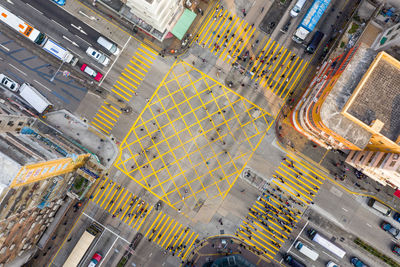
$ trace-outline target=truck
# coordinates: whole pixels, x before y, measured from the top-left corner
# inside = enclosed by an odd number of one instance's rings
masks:
[[[19,91],[19,96],[24,100],[33,108],[40,114],[44,113],[44,112],[49,110],[52,106],[52,104],[41,94],[33,87],[29,84],[28,83],[24,83],[20,86]]]
[[[78,59],[73,56],[73,54],[51,39],[49,37],[46,42],[43,46],[43,49],[50,54],[62,61],[66,63],[70,63],[73,65],[77,64]]]
[[[330,0],[314,0],[314,1],[311,6],[308,10],[306,14],[303,18],[295,32],[292,38],[296,43],[302,43],[308,35],[308,34],[312,32],[322,16],[328,7],[330,3]]]

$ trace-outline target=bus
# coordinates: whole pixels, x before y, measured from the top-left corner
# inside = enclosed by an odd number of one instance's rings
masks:
[[[67,259],[64,264],[63,267],[77,267],[81,261],[84,257],[89,248],[92,244],[97,235],[102,231],[101,227],[94,224],[87,228],[84,232]]]
[[[319,234],[315,229],[310,229],[308,232],[309,236],[311,239],[313,241],[317,243],[334,254],[340,258],[342,258],[345,256],[346,252],[335,244]]]
[[[34,28],[18,17],[6,9],[2,6],[0,6],[0,20],[7,25],[27,38],[31,41],[40,46],[44,44],[47,38],[45,34]]]

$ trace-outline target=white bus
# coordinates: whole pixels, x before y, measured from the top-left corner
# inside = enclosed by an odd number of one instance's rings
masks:
[[[33,42],[38,45],[42,45],[45,42],[47,38],[45,34],[34,28],[18,17],[6,9],[2,6],[0,6],[0,20],[7,25],[27,38]]]
[[[45,44],[44,43],[43,49],[50,54],[62,61],[67,63],[71,63],[74,57],[73,56],[68,50],[64,48],[54,41],[50,39],[49,38]]]
[[[82,235],[78,242],[65,262],[63,266],[64,267],[77,267],[80,262],[86,253],[96,236],[86,230]]]
[[[340,258],[342,258],[345,256],[346,252],[342,249],[326,238],[321,236],[315,229],[310,229],[308,232],[309,236],[311,239],[313,241],[317,243],[325,248]]]

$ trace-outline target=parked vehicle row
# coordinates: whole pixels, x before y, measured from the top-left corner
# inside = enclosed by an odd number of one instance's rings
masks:
[[[16,31],[17,31],[25,37],[39,46],[45,51],[65,63],[69,63],[74,66],[77,64],[78,60],[72,53],[53,40],[49,38],[46,34],[41,32],[30,25],[25,21],[6,9],[2,6],[0,6],[0,20]],[[107,66],[110,62],[110,58],[103,53],[90,46],[87,48],[86,53],[90,58],[104,66]],[[97,44],[113,55],[118,55],[120,51],[116,44],[110,41],[101,35],[97,40]],[[81,70],[86,73],[97,81],[101,80],[102,75],[92,67],[89,67],[88,64],[82,64],[90,69],[82,68],[81,66]],[[65,4],[65,0],[52,0],[61,6]]]

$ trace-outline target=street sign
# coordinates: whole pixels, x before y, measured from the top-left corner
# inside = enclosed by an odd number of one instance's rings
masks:
[[[69,77],[70,73],[69,71],[63,71],[63,75],[66,77]]]

